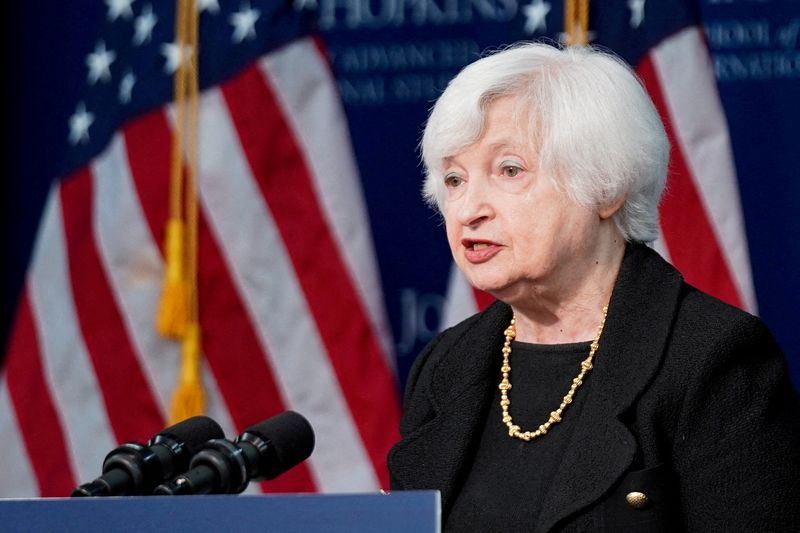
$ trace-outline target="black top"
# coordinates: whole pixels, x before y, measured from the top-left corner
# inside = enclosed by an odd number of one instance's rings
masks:
[[[607,319],[591,373],[575,397],[584,401],[581,413],[566,411],[563,424],[572,424],[571,435],[543,497],[537,519],[529,528],[536,533],[701,531],[706,532],[753,531],[800,532],[800,405],[788,379],[785,359],[763,323],[757,318],[729,306],[687,285],[677,271],[646,246],[629,244],[609,304]],[[500,301],[436,337],[417,358],[407,380],[400,439],[387,457],[392,490],[439,489],[444,523],[469,476],[489,410],[495,408],[500,355],[512,310]],[[527,430],[530,422],[516,409],[526,407],[513,394],[521,380],[513,380],[511,411]],[[628,504],[628,494],[637,491],[649,498],[644,506]],[[487,491],[504,490],[495,477]],[[546,444],[553,433],[539,441]]]
[[[462,489],[455,499],[445,529],[451,531],[529,531],[537,519],[543,498],[559,464],[577,418],[582,410],[591,382],[591,370],[583,384],[576,392],[572,402],[563,413],[562,422],[551,427],[547,434],[527,442],[508,436],[507,427],[501,420],[500,391],[496,388],[495,394],[483,423],[480,436],[476,436],[477,448]],[[545,345],[513,342],[510,356],[511,370],[509,378],[513,387],[509,394],[511,402],[510,414],[523,431],[535,431],[560,404],[572,381],[580,373],[580,364],[588,355],[591,342],[556,345]],[[497,357],[500,361],[502,356],[498,351]]]

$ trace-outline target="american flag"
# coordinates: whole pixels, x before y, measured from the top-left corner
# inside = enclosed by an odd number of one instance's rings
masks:
[[[731,304],[755,313],[757,308],[736,175],[726,120],[722,109],[709,53],[701,24],[698,3],[691,1],[604,0],[591,3],[589,10],[589,43],[610,49],[634,66],[664,121],[672,149],[666,189],[660,208],[660,235],[653,247],[679,269],[689,283]],[[443,322],[451,326],[491,303],[492,297],[471,287],[454,266],[451,271]],[[545,35],[548,28],[558,27],[547,18],[557,19],[562,3],[531,0],[523,10],[521,19],[526,31],[536,38]]]
[[[199,226],[199,292],[204,381],[208,412],[232,438],[248,426],[290,408],[304,414],[315,428],[318,443],[311,459],[271,482],[250,487],[252,491],[372,491],[386,485],[385,453],[396,439],[399,405],[385,315],[369,226],[344,114],[321,44],[306,32],[306,21],[291,5],[269,0],[233,2],[199,0]],[[158,336],[153,325],[164,274],[164,229],[167,222],[171,135],[174,128],[173,75],[183,55],[174,35],[175,3],[107,0],[107,10],[98,25],[96,45],[86,58],[85,90],[64,130],[65,150],[63,173],[50,192],[10,339],[0,386],[0,497],[65,496],[78,484],[98,477],[104,456],[120,442],[145,441],[165,426],[180,363],[179,344]]]

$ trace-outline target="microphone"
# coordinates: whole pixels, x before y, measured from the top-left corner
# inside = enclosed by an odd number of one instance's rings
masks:
[[[223,431],[215,421],[205,416],[196,416],[178,423],[163,430],[150,439],[146,446],[136,442],[125,443],[110,452],[103,462],[103,475],[90,482],[77,487],[72,493],[72,497],[136,495],[150,494],[157,485],[188,469],[191,458],[200,448],[202,444],[210,440],[224,437]]]
[[[159,495],[225,494],[234,494],[242,492],[251,480],[272,479],[309,457],[313,451],[315,439],[313,430],[304,416],[292,411],[287,411],[248,428],[232,442],[225,439],[215,439],[208,442],[192,459],[188,470],[171,481],[157,486],[153,493]]]

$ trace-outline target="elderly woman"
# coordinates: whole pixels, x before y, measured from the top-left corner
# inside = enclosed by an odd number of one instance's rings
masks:
[[[761,320],[690,287],[673,267],[644,245],[657,237],[659,200],[666,180],[669,145],[655,108],[632,71],[616,57],[588,48],[560,48],[526,43],[471,63],[451,82],[431,112],[421,147],[426,168],[425,196],[441,210],[454,260],[472,285],[495,296],[500,301],[438,336],[419,356],[408,379],[400,441],[388,455],[393,489],[440,489],[445,529],[477,531],[800,531],[800,408],[787,378],[784,358]]]

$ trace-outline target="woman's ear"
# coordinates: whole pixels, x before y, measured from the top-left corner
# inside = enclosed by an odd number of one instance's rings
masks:
[[[610,218],[621,208],[625,201],[627,197],[626,195],[621,195],[621,196],[605,206],[598,208],[598,213],[601,219],[605,220]]]

